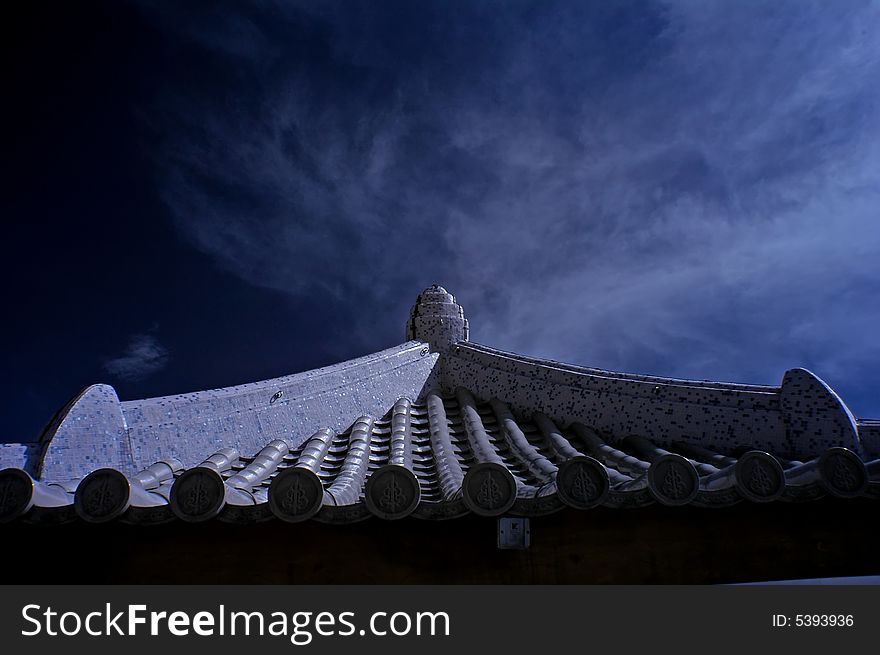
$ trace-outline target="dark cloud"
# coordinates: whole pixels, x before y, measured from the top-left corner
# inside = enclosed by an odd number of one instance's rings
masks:
[[[105,372],[115,379],[127,382],[134,382],[142,380],[160,371],[167,365],[169,358],[168,351],[153,334],[140,334],[132,337],[125,351],[119,356],[106,360],[103,365]]]
[[[341,304],[369,308],[370,325],[353,325],[350,338],[373,350],[380,334],[397,334],[415,291],[436,280],[457,294],[471,317],[473,339],[515,351],[603,367],[678,376],[774,383],[789,366],[808,365],[834,383],[880,368],[880,346],[874,332],[880,318],[880,229],[877,224],[880,123],[876,79],[880,79],[880,10],[875,2],[778,2],[613,2],[331,3],[228,5],[222,12],[146,4],[145,11],[168,36],[168,56],[198,62],[198,77],[184,70],[164,82],[145,115],[163,139],[155,154],[163,197],[183,237],[250,284],[282,291],[294,299],[323,294]]]

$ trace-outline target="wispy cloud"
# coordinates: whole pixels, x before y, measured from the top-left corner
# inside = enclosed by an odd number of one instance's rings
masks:
[[[151,334],[140,334],[132,337],[125,351],[117,357],[105,361],[103,365],[104,370],[111,376],[119,380],[130,382],[136,382],[144,379],[163,369],[169,361],[169,351]]]
[[[167,138],[158,159],[164,172],[162,192],[182,235],[246,281],[296,295],[321,292],[357,307],[372,302],[383,314],[361,336],[365,349],[376,343],[374,331],[397,331],[416,290],[437,280],[457,294],[471,317],[473,339],[516,351],[609,368],[694,377],[776,383],[789,365],[808,365],[829,378],[867,376],[880,367],[880,301],[880,111],[880,4],[865,1],[797,2],[477,2],[468,4],[350,3],[297,6],[269,4],[228,15],[215,26],[179,9],[151,9],[158,23],[222,73],[185,92],[170,82],[148,117]]]

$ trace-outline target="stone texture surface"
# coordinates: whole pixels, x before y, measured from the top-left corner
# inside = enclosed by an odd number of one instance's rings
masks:
[[[85,389],[67,409],[53,433],[45,435],[47,447],[38,471],[42,479],[57,482],[75,480],[98,468],[111,467],[126,473],[136,473],[136,467],[132,459],[130,443],[121,404],[114,389],[110,385],[96,384]]]
[[[39,444],[29,444],[11,443],[9,444],[0,444],[0,469],[12,467],[17,468],[21,468],[33,474],[32,464],[39,451]]]
[[[859,466],[880,456],[880,422],[854,418],[841,399],[821,379],[801,368],[786,372],[780,387],[676,379],[605,371],[507,353],[469,342],[468,322],[453,295],[436,284],[419,294],[407,324],[407,343],[332,366],[260,382],[156,398],[120,402],[112,386],[91,385],[55,414],[39,444],[0,446],[0,466],[21,468],[39,480],[60,485],[71,492],[87,473],[106,466],[130,477],[160,461],[180,460],[175,476],[223,450],[236,453],[224,475],[238,475],[235,490],[225,492],[227,509],[248,520],[251,505],[268,517],[271,478],[295,462],[311,438],[307,468],[318,477],[334,502],[315,517],[332,523],[368,517],[362,494],[372,472],[382,465],[404,467],[387,473],[389,484],[376,485],[376,493],[395,495],[411,472],[421,487],[415,513],[440,519],[480,509],[473,498],[495,496],[485,493],[463,494],[469,470],[477,463],[495,463],[508,471],[516,490],[512,511],[539,513],[559,510],[562,497],[586,505],[637,506],[663,497],[644,475],[653,461],[669,450],[690,446],[704,451],[689,451],[701,478],[701,490],[693,501],[698,504],[728,504],[742,499],[732,484],[733,467],[746,449],[772,452],[786,468],[788,494],[822,494],[818,459],[830,449],[844,447],[854,453]],[[557,495],[556,474],[560,465],[577,458],[596,456],[594,462],[577,465],[565,479],[578,486]],[[634,435],[648,444],[651,457],[639,459],[621,443]],[[351,449],[352,424],[370,425],[358,441],[359,449]],[[572,431],[588,440],[578,446]],[[865,493],[877,491],[872,477]],[[349,479],[337,477],[341,466]],[[162,499],[171,492],[156,489]]]
[[[446,353],[456,342],[469,339],[469,326],[462,307],[456,302],[454,296],[438,285],[433,285],[420,294],[411,310],[410,318],[407,324],[407,339],[416,339],[427,342],[434,352]]]
[[[788,457],[812,457],[833,446],[843,446],[862,453],[854,419],[840,399],[820,379],[804,369],[795,369],[786,373],[782,387],[685,380],[618,373],[529,358],[464,341],[456,344],[443,359],[440,371],[442,389],[447,392],[464,384],[480,397],[496,397],[508,403],[515,413],[543,412],[562,424],[581,422],[594,428],[611,440],[637,434],[662,444],[678,441],[699,444],[727,453],[743,447],[764,449]]]
[[[395,521],[411,515],[429,519],[456,518],[468,513],[489,517],[504,515],[541,516],[562,510],[566,505],[577,509],[641,507],[655,503],[673,506],[727,507],[745,501],[761,504],[779,500],[816,500],[827,495],[847,498],[880,496],[880,458],[866,463],[850,450],[834,447],[802,463],[755,450],[737,455],[681,442],[660,445],[636,434],[610,443],[597,430],[579,423],[564,427],[545,414],[518,417],[499,399],[485,400],[461,388],[444,397],[431,392],[422,400],[397,399],[380,418],[363,415],[341,432],[322,427],[296,447],[279,438],[243,454],[230,446],[205,453],[198,464],[185,469],[174,462],[158,462],[133,477],[106,467],[63,489],[56,486],[50,495],[43,482],[33,483],[34,490],[48,492],[22,503],[1,490],[31,479],[22,471],[10,468],[0,472],[0,519],[57,523],[76,518],[64,509],[74,502],[78,516],[94,522],[117,519],[138,523],[162,523],[175,518],[198,524],[216,517],[227,522],[254,523],[275,517],[295,524],[312,518],[324,523],[352,523],[372,517]]]
[[[817,454],[821,451],[837,446],[851,449],[860,454],[863,450],[859,438],[855,418],[837,394],[823,381],[806,369],[796,368],[785,372],[779,393],[781,413],[785,430],[786,451],[777,444],[777,451],[788,453],[787,457],[799,457]]]
[[[296,446],[321,426],[343,431],[355,417],[365,413],[383,414],[400,396],[419,397],[428,381],[438,358],[423,342],[415,341],[336,365],[284,377],[225,388],[120,403],[113,388],[107,385],[90,386],[69,407],[55,430],[46,435],[48,446],[42,465],[41,477],[56,481],[75,480],[100,467],[113,467],[129,475],[165,458],[179,459],[187,468],[198,463],[210,452],[226,446],[251,454],[274,438],[283,438]]]
[[[880,420],[864,419],[858,419],[857,424],[858,432],[860,441],[867,457],[880,457]]]

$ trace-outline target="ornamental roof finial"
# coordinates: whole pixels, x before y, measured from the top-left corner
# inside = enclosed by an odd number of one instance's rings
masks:
[[[456,342],[468,339],[468,322],[460,305],[456,302],[455,297],[439,284],[434,284],[418,295],[407,325],[407,340],[421,340],[427,342],[435,352],[447,352]]]

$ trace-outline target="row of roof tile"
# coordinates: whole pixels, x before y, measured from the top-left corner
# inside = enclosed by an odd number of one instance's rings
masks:
[[[292,523],[310,519],[343,524],[376,516],[390,520],[411,516],[430,519],[452,518],[472,512],[486,517],[507,514],[534,516],[568,507],[639,507],[653,503],[720,507],[740,502],[803,501],[825,496],[880,498],[880,459],[867,462],[846,448],[831,448],[810,462],[790,461],[760,450],[720,454],[695,445],[673,444],[662,448],[637,434],[610,444],[593,428],[576,422],[562,430],[549,416],[538,413],[519,421],[502,401],[478,402],[469,391],[460,388],[452,397],[429,394],[422,404],[400,398],[384,418],[361,417],[344,433],[321,429],[295,448],[286,439],[274,439],[258,452],[243,456],[230,447],[208,455],[200,465],[187,469],[175,460],[161,460],[130,478],[115,469],[101,468],[68,486],[35,480],[21,468],[0,470],[0,523],[20,519],[41,523],[57,523],[80,518],[94,523],[117,519],[135,523],[160,523],[176,519],[193,522],[215,519],[249,523],[275,517]]]

